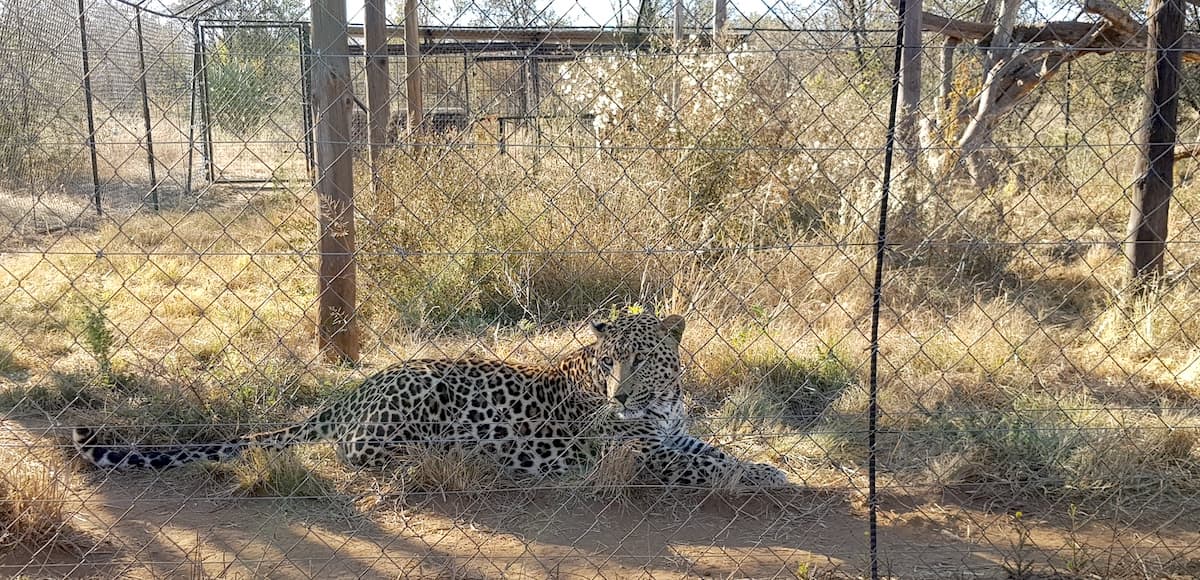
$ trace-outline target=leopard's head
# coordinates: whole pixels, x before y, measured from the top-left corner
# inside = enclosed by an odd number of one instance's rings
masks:
[[[592,328],[597,340],[595,346],[594,380],[600,385],[611,402],[619,407],[625,415],[635,416],[658,404],[675,401],[681,397],[681,379],[680,343],[685,326],[684,317],[677,315],[670,315],[660,320],[654,315],[642,313],[622,315],[613,320],[592,322]]]

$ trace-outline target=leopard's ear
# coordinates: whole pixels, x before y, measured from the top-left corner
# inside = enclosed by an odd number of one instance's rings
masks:
[[[73,442],[77,445],[87,445],[93,443],[96,438],[97,433],[93,429],[86,427],[75,427],[72,431],[72,436]]]
[[[609,330],[609,323],[602,321],[592,321],[590,327],[597,340],[602,340],[606,337]]]
[[[686,323],[685,319],[681,315],[673,314],[664,318],[660,323],[661,328],[674,338],[677,343],[681,342]]]

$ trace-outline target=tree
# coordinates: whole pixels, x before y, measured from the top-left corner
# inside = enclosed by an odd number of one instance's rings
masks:
[[[249,137],[262,128],[277,110],[290,109],[298,104],[300,76],[296,68],[299,51],[299,39],[294,27],[281,26],[258,28],[209,28],[205,29],[206,53],[206,75],[210,109],[215,125],[242,138]],[[230,0],[203,14],[206,19],[233,22],[251,20],[294,21],[305,17],[308,4],[302,0]]]
[[[992,64],[987,70],[980,89],[958,111],[951,111],[952,119],[941,129],[934,126],[931,131],[955,146],[954,155],[965,162],[976,184],[981,187],[992,185],[996,177],[989,156],[993,128],[1038,88],[1061,71],[1067,63],[1090,54],[1105,54],[1146,45],[1146,28],[1126,10],[1111,0],[1084,0],[1084,11],[1099,17],[1096,21],[1054,21],[1033,25],[1017,25],[1010,18],[1001,18],[999,22],[969,22],[947,18],[927,12],[922,16],[925,32],[933,32],[964,41],[972,41],[985,50]],[[1186,33],[1183,42],[1183,60],[1193,62],[1200,60],[1200,39]],[[950,130],[953,134],[939,134],[941,130]]]
[[[453,12],[457,15],[463,15],[470,18],[469,22],[474,25],[485,26],[526,28],[537,27],[550,27],[567,23],[567,19],[559,16],[553,9],[551,0],[453,0]]]
[[[420,26],[460,26],[468,23],[469,9],[471,5],[466,3],[453,2],[448,11],[443,12],[440,0],[419,0],[417,8]],[[405,11],[405,0],[393,0],[388,7],[389,22],[396,25],[402,24]],[[459,7],[467,10],[460,13]]]
[[[229,0],[224,2],[196,4],[193,0],[181,0],[172,7],[174,11],[186,11],[187,16],[201,16],[208,20],[240,21],[245,20],[260,20],[285,22],[299,20],[307,13],[309,4],[306,0]]]

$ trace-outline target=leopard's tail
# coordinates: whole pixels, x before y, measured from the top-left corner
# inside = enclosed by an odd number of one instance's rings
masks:
[[[96,430],[86,427],[75,427],[72,434],[73,443],[81,456],[97,467],[122,469],[137,468],[164,469],[201,461],[220,462],[238,457],[248,448],[253,446],[273,450],[281,450],[299,443],[313,442],[325,439],[331,434],[323,421],[330,412],[326,410],[305,421],[277,430],[246,435],[232,440],[210,443],[184,444],[142,449],[128,445],[109,445],[99,442]]]
[[[223,461],[239,456],[247,445],[241,439],[214,443],[188,444],[157,448],[139,448],[127,445],[108,445],[98,441],[98,434],[95,430],[85,427],[77,427],[73,429],[72,437],[74,445],[82,457],[97,467],[122,469],[139,468],[162,469],[171,468],[198,461]]]

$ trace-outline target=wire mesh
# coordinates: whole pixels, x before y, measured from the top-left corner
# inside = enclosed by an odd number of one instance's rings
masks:
[[[892,94],[897,46],[895,6],[857,1],[682,3],[680,37],[673,33],[674,6],[553,2],[421,4],[420,81],[426,127],[411,126],[401,6],[390,6],[387,137],[372,169],[362,5],[348,3],[348,154],[352,157],[355,311],[340,322],[357,326],[360,355],[353,365],[331,364],[318,345],[327,259],[321,236],[346,237],[323,197],[316,128],[332,115],[317,106],[322,59],[336,58],[313,44],[314,7],[287,0],[183,3],[40,0],[0,0],[0,241],[0,572],[16,576],[206,576],[517,578],[1191,577],[1200,574],[1200,350],[1196,345],[1196,150],[1195,8],[1188,8],[1175,170],[1164,273],[1152,293],[1131,294],[1123,245],[1139,174],[1147,11],[1105,3],[1021,5],[1008,56],[992,31],[1007,4],[911,3],[925,12],[916,107]],[[594,339],[589,323],[636,314],[683,314],[681,422],[662,444],[591,432],[565,408],[533,399],[570,437],[539,438],[535,419],[505,424],[528,433],[499,436],[488,420],[487,404],[450,422],[435,411],[404,415],[403,425],[420,433],[382,467],[355,467],[342,440],[267,449],[243,437],[296,425],[385,368],[415,368],[423,359],[496,359],[548,369]],[[239,457],[164,470],[96,468],[72,444],[72,428],[88,427],[116,451],[206,450],[227,441]],[[605,451],[563,473],[514,478],[490,448],[518,441],[542,452],[577,443]],[[733,479],[667,486],[653,478],[655,445],[729,459]],[[401,422],[362,414],[331,420],[338,430]],[[429,390],[450,407],[465,388],[446,376]],[[894,177],[884,170],[891,106],[897,107]],[[783,472],[787,486],[755,484],[756,464]],[[889,192],[886,239],[881,238],[881,192]],[[727,6],[726,29],[711,32],[717,6]],[[489,396],[497,379],[470,379]]]

